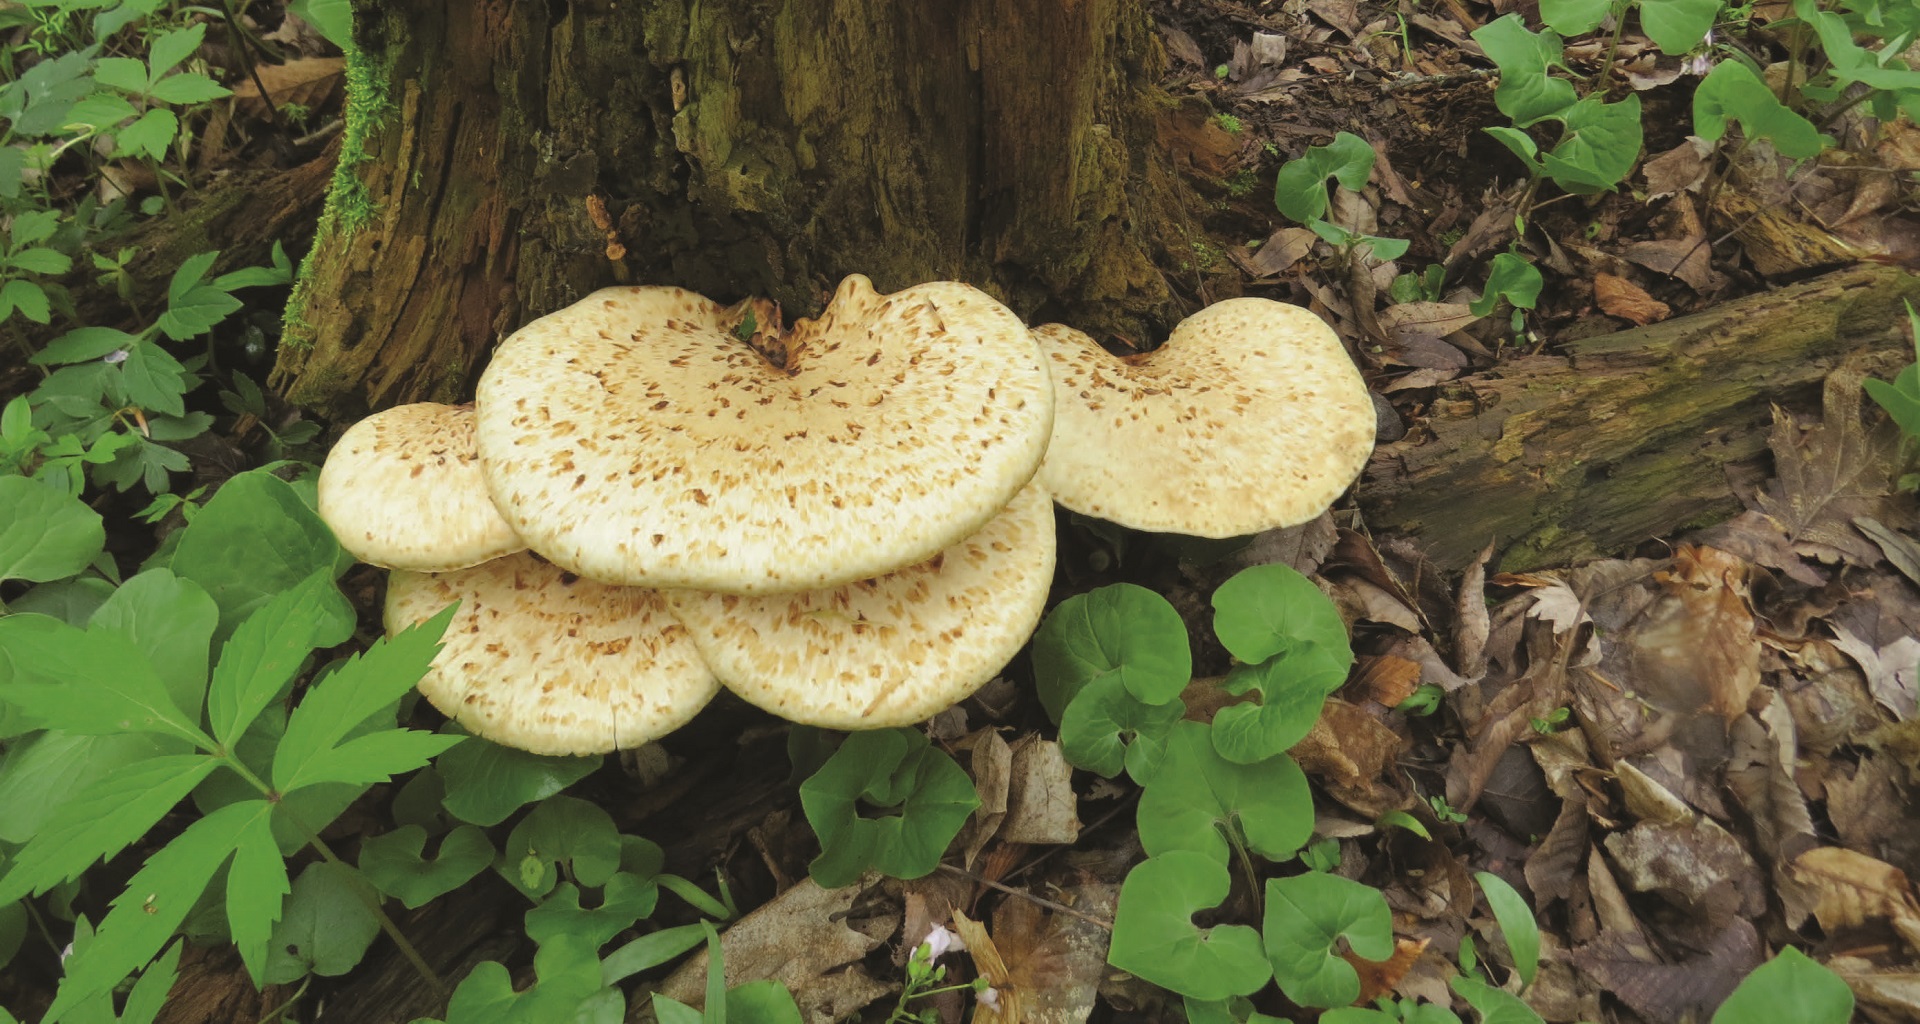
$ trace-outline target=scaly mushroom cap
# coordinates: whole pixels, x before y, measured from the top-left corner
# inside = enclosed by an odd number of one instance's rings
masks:
[[[390,575],[384,621],[390,633],[426,620],[454,601],[462,603],[445,634],[444,647],[418,685],[424,697],[475,735],[540,755],[582,755],[638,746],[667,734],[690,720],[717,692],[718,684],[657,591],[604,585],[575,575],[523,552],[457,572],[430,574],[396,571]]]
[[[1115,357],[1079,331],[1053,323],[1032,332],[1051,360],[1057,400],[1053,438],[1038,478],[1065,508],[1135,529],[1216,538],[1244,535],[1311,520],[1325,510],[1357,477],[1372,451],[1376,417],[1366,385],[1332,329],[1307,309],[1264,299],[1242,298],[1215,303],[1181,322],[1163,346],[1141,356]]]
[[[871,578],[923,560],[979,529],[1033,476],[1051,433],[1053,396],[1043,358],[1018,317],[983,293],[959,283],[937,282],[882,296],[858,275],[848,278],[818,321],[801,321],[786,335],[784,370],[729,334],[722,306],[678,288],[610,288],[526,326],[501,345],[478,385],[478,438],[484,473],[498,508],[535,550],[584,576],[616,583],[739,593],[796,592]]]
[[[318,480],[318,512],[347,551],[360,561],[387,568],[435,572],[464,568],[525,549],[525,545],[496,511],[479,471],[472,407],[422,403],[393,407],[358,422],[345,433],[329,454]]]
[[[1056,562],[1053,506],[1042,488],[1031,484],[981,530],[924,562],[877,579],[797,594],[745,597],[670,590],[667,599],[722,682],[750,702],[790,721],[852,731],[905,725],[924,720],[973,693],[1011,660],[1038,625]]]

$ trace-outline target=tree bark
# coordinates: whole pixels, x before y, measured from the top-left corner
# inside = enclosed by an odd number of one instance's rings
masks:
[[[1905,343],[1904,301],[1920,297],[1920,279],[1894,267],[1870,264],[1722,304],[1702,313],[1564,345],[1565,355],[1524,357],[1444,387],[1419,432],[1377,451],[1356,492],[1367,522],[1374,530],[1410,534],[1442,567],[1464,567],[1491,540],[1498,544],[1496,564],[1509,571],[1574,562],[1621,552],[1640,541],[1719,521],[1741,509],[1730,478],[1764,479],[1772,404],[1816,406],[1822,380],[1847,357],[1876,348],[1896,359]]]
[[[726,302],[756,294],[780,301],[789,316],[814,314],[844,275],[864,272],[884,291],[934,279],[963,279],[996,293],[1024,317],[1065,318],[1087,330],[1140,337],[1179,318],[1170,289],[1155,267],[1197,235],[1179,161],[1232,139],[1154,87],[1162,57],[1142,0],[700,0],[438,2],[361,7],[361,54],[349,67],[354,95],[342,171],[294,306],[274,381],[295,403],[338,416],[418,398],[459,400],[489,347],[520,324],[609,283],[677,283]]]

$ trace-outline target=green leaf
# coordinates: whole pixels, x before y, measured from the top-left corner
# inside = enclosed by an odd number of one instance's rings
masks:
[[[784,984],[777,980],[769,979],[735,986],[728,993],[728,1024],[801,1024],[802,1018],[794,997]]]
[[[1312,799],[1303,772],[1284,754],[1249,766],[1228,762],[1217,753],[1208,726],[1184,720],[1176,725],[1167,741],[1164,765],[1142,793],[1136,815],[1141,844],[1151,858],[1173,850],[1198,851],[1224,866],[1230,852],[1225,830],[1238,830],[1250,851],[1277,862],[1293,856],[1311,837],[1313,821]]]
[[[1374,164],[1375,154],[1365,139],[1347,132],[1338,132],[1331,144],[1309,147],[1303,156],[1284,164],[1276,176],[1275,205],[1282,214],[1302,224],[1322,218],[1328,208],[1327,179],[1334,176],[1344,188],[1357,192],[1364,188]]]
[[[291,889],[285,863],[274,839],[270,815],[260,815],[252,820],[239,838],[227,881],[226,909],[231,939],[241,954],[249,976],[257,988],[265,986],[270,940],[282,915],[284,901]]]
[[[77,498],[21,476],[0,477],[0,580],[22,580],[43,582],[79,573],[99,555],[106,543],[102,517]]]
[[[52,275],[65,274],[71,267],[71,259],[63,253],[48,248],[27,248],[13,253],[7,258],[9,263],[16,268],[27,272]]]
[[[231,91],[204,75],[196,73],[181,73],[164,78],[154,83],[148,95],[163,102],[179,105],[201,103],[231,95]]]
[[[164,32],[152,38],[148,56],[149,77],[156,80],[179,64],[199,48],[204,38],[205,26],[202,22],[187,27]]]
[[[165,685],[130,638],[108,628],[94,628],[83,631],[41,616],[0,617],[0,651],[10,662],[11,678],[0,674],[0,700],[13,704],[42,726],[85,735],[108,735],[134,731],[149,732],[178,737],[195,746],[211,749],[212,742],[174,702]]]
[[[182,416],[186,413],[183,398],[189,387],[185,367],[171,355],[151,341],[139,340],[127,353],[127,358],[121,365],[124,383],[133,402],[143,408],[174,416]]]
[[[558,864],[569,863],[573,879],[592,888],[605,884],[620,867],[622,849],[618,830],[608,812],[589,802],[568,796],[552,796],[533,809],[512,831],[495,868],[529,899],[538,899],[551,891],[558,879]]]
[[[1542,1018],[1519,998],[1476,977],[1461,973],[1450,980],[1450,988],[1473,1008],[1479,1016],[1481,1024],[1544,1024]],[[1778,1018],[1765,1018],[1770,1022]]]
[[[285,793],[313,784],[332,781],[365,781],[344,778],[340,753],[348,748],[334,749],[353,727],[395,704],[419,682],[440,649],[440,638],[456,610],[450,606],[428,621],[379,640],[309,690],[290,718],[274,759],[272,777],[275,788]],[[429,757],[460,739],[419,733],[425,741],[361,749],[385,759],[371,769],[377,774],[419,753],[419,760],[395,771],[423,766]]]
[[[1111,674],[1128,693],[1146,705],[1162,705],[1177,698],[1193,674],[1186,630],[1178,612],[1160,595],[1143,587],[1123,582],[1069,598],[1049,614],[1033,638],[1034,669],[1041,699],[1049,715],[1058,723],[1072,698],[1091,682]]]
[[[107,92],[99,92],[88,96],[73,105],[66,115],[65,125],[76,130],[106,131],[109,135],[117,125],[136,116],[139,112],[132,104],[118,94]]]
[[[1310,580],[1284,564],[1273,563],[1240,571],[1217,588],[1212,598],[1215,614],[1214,633],[1238,661],[1253,666],[1281,654],[1300,663],[1296,671],[1305,672],[1320,669],[1346,671],[1353,661],[1346,628],[1332,602]]]
[[[342,553],[331,531],[287,483],[260,469],[234,477],[218,490],[182,532],[171,565],[173,571],[202,585],[221,609],[219,640],[224,640],[240,622],[278,594],[295,587],[319,570],[328,570],[337,578]],[[313,645],[329,648],[351,636],[356,621],[353,609],[336,590],[326,597],[327,608],[317,617]]]
[[[144,655],[174,701],[190,720],[198,720],[206,694],[211,641],[218,619],[218,609],[203,589],[165,569],[155,569],[133,576],[100,606],[89,626],[114,630],[129,639]]]
[[[168,751],[166,742],[149,734],[82,736],[44,730],[8,743],[0,762],[0,843],[22,845],[33,839],[52,818],[98,780],[121,772],[129,767]]]
[[[393,777],[426,766],[434,756],[465,740],[463,736],[438,734],[419,730],[385,730],[348,740],[314,758],[302,771],[297,787],[331,783],[366,784],[386,782]]]
[[[364,875],[385,894],[398,899],[412,910],[466,883],[494,862],[495,850],[483,830],[469,825],[461,826],[440,839],[437,856],[429,862],[422,856],[428,834],[422,827],[411,825],[362,841],[358,866]]]
[[[1722,0],[1639,0],[1638,4],[1643,32],[1665,53],[1677,56],[1687,53],[1702,42],[1722,10]]]
[[[94,66],[94,78],[98,83],[138,95],[144,93],[149,81],[147,66],[143,61],[134,58],[111,57],[100,59]]]
[[[1499,876],[1483,871],[1474,876],[1485,895],[1511,953],[1523,987],[1532,985],[1537,972],[1540,950],[1540,933],[1531,909],[1523,897]]]
[[[83,327],[69,332],[55,339],[40,349],[29,361],[35,365],[57,365],[84,362],[100,359],[112,352],[129,349],[140,340],[136,336],[116,329],[96,327]]]
[[[42,893],[56,885],[79,877],[93,863],[113,856],[144,835],[220,763],[203,753],[153,757],[94,780],[71,801],[57,806],[37,835],[17,854],[10,870],[0,880],[0,902],[9,902],[24,895]]]
[[[304,787],[295,791],[282,793],[275,807],[272,824],[276,842],[284,855],[290,856],[307,844],[307,837],[321,832],[364,792],[368,786],[330,783]],[[282,704],[270,704],[233,745],[232,752],[258,779],[270,776],[272,759],[286,728],[287,710]],[[193,794],[194,802],[205,813],[230,803],[256,798],[259,790],[236,773],[222,772],[209,777]],[[356,735],[388,728],[372,718],[352,731]]]
[[[1537,33],[1527,30],[1519,14],[1508,14],[1474,31],[1472,37],[1501,69],[1500,81],[1495,93],[1496,106],[1519,127],[1524,128],[1541,120],[1558,115],[1576,102],[1577,96],[1572,84],[1549,74],[1550,67],[1563,66],[1563,51],[1560,37],[1552,33]]]
[[[1710,142],[1718,142],[1725,134],[1727,120],[1738,120],[1749,136],[1766,139],[1782,154],[1792,159],[1810,159],[1833,145],[1832,139],[1820,134],[1812,123],[1780,102],[1755,72],[1737,60],[1721,60],[1702,81],[1695,91],[1693,102],[1694,134]]]
[[[1348,950],[1365,960],[1384,961],[1393,954],[1392,914],[1381,891],[1361,883],[1326,873],[1312,873],[1266,881],[1266,909],[1263,924],[1264,947],[1279,985],[1288,998],[1305,1006],[1332,1007],[1349,1005],[1360,995],[1360,981],[1354,966],[1340,955],[1342,938]]]
[[[326,862],[316,862],[308,866],[294,882],[284,905],[284,917],[272,931],[265,972],[266,984],[286,984],[311,974],[327,977],[342,975],[358,964],[379,932],[379,921],[371,907],[377,905],[377,893],[347,870]]]
[[[292,589],[277,594],[240,624],[223,648],[208,694],[208,718],[215,738],[222,747],[231,747],[254,719],[288,685],[313,648],[313,634],[331,595],[335,593],[329,570],[319,570]]]
[[[1157,773],[1166,736],[1185,713],[1185,704],[1177,699],[1157,705],[1144,704],[1124,688],[1117,674],[1096,679],[1077,692],[1061,719],[1060,734],[1063,754],[1070,763],[1109,778],[1126,768],[1137,783],[1145,784]]]
[[[348,0],[294,0],[289,5],[289,9],[318,30],[329,41],[346,53],[353,53],[351,5]]]
[[[520,807],[558,793],[595,771],[603,762],[603,756],[559,757],[536,755],[474,737],[439,756],[435,765],[445,784],[444,808],[460,820],[483,826],[497,825]]]
[[[16,279],[7,281],[0,288],[0,322],[4,322],[16,310],[24,317],[35,322],[44,324],[49,322],[51,310],[46,292],[40,285],[26,280]]]
[[[804,812],[821,843],[823,853],[808,866],[816,883],[827,889],[851,884],[867,869],[875,869],[895,878],[919,878],[933,871],[979,800],[971,779],[948,755],[931,747],[925,735],[910,728],[855,732],[799,790]],[[859,813],[862,801],[878,809],[898,809],[887,817],[871,818]]]
[[[1642,143],[1641,106],[1638,95],[1630,94],[1621,102],[1607,103],[1597,93],[1582,100],[1563,113],[1566,135],[1544,158],[1544,169],[1560,187],[1575,194],[1589,194],[1609,189],[1626,178],[1638,158]]]
[[[1916,396],[1910,388],[1902,388],[1897,380],[1893,385],[1877,379],[1867,379],[1864,383],[1865,390],[1872,399],[1885,410],[1899,427],[1909,436],[1920,436],[1920,396]],[[1901,375],[1901,380],[1915,375],[1914,369],[1911,365]]]
[[[1243,925],[1218,925],[1203,930],[1192,923],[1193,914],[1220,905],[1231,889],[1228,869],[1206,855],[1184,850],[1157,855],[1135,866],[1124,881],[1112,932],[1108,962],[1152,984],[1201,1000],[1219,1000],[1251,994],[1265,985],[1272,971],[1255,930]]]
[[[1212,742],[1221,756],[1234,763],[1251,764],[1286,752],[1307,736],[1319,718],[1326,698],[1346,681],[1345,669],[1330,669],[1318,659],[1308,658],[1303,667],[1296,668],[1294,658],[1278,657],[1254,666],[1235,666],[1224,684],[1227,690],[1238,695],[1252,690],[1260,694],[1259,703],[1240,703],[1221,707],[1214,716]]]
[[[182,941],[175,941],[158,960],[144,970],[128,994],[118,1024],[150,1024],[157,1019],[178,977],[178,964],[183,948]]]
[[[179,129],[178,118],[170,109],[154,108],[148,110],[131,124],[119,129],[116,134],[115,156],[143,156],[156,161],[164,160]]]
[[[250,801],[231,805],[193,823],[163,849],[152,855],[132,878],[101,925],[90,947],[67,960],[67,974],[42,1024],[54,1024],[74,1005],[110,989],[160,951],[207,887],[213,875],[223,866],[254,819],[270,813],[267,801]]]
[[[1748,975],[1712,1016],[1711,1024],[1770,1024],[1774,1022],[1792,1022],[1796,1024],[1845,1024],[1853,1018],[1854,998],[1849,986],[1833,972],[1792,947],[1787,947]]]
[[[161,315],[157,323],[160,330],[173,340],[184,340],[207,332],[243,306],[242,302],[227,292],[211,285],[200,285],[192,288],[179,297],[171,300],[168,310]]]
[[[1542,0],[1540,7],[1541,19],[1562,37],[1572,37],[1586,34],[1596,28],[1613,8],[1612,0]]]
[[[571,883],[561,883],[541,903],[526,914],[525,928],[527,936],[543,946],[561,935],[572,935],[583,938],[596,949],[639,920],[651,915],[658,898],[658,886],[625,872],[619,872],[607,880],[599,906],[589,909],[581,907],[580,888]]]
[[[1490,267],[1488,281],[1481,297],[1470,304],[1470,310],[1474,315],[1483,317],[1491,314],[1502,298],[1518,309],[1534,309],[1544,283],[1540,271],[1523,257],[1513,252],[1503,252],[1495,256]]]
[[[218,257],[218,251],[195,254],[182,261],[169,280],[168,293],[169,306],[181,303],[204,279]]]

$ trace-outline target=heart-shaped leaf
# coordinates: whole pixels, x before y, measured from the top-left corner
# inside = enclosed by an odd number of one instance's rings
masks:
[[[385,894],[399,899],[411,910],[463,885],[494,861],[495,850],[483,831],[472,826],[461,826],[441,839],[437,854],[431,861],[422,856],[427,832],[416,824],[362,841],[359,869]]]
[[[1191,677],[1191,660],[1185,625],[1174,607],[1156,592],[1131,584],[1115,584],[1067,599],[1051,612],[1034,636],[1033,659],[1041,700],[1053,721],[1060,722],[1069,703],[1084,688],[1096,680],[1110,676],[1131,696],[1145,705],[1163,705],[1177,697]]]
[[[1136,816],[1141,843],[1151,858],[1176,850],[1199,852],[1222,866],[1229,860],[1228,830],[1233,830],[1251,851],[1276,862],[1293,856],[1312,835],[1313,803],[1304,774],[1291,759],[1281,755],[1253,764],[1236,764],[1223,759],[1215,749],[1208,726],[1183,720],[1169,734],[1163,764],[1142,795]]]
[[[1313,665],[1297,671],[1294,658],[1275,658],[1256,666],[1236,666],[1223,685],[1235,694],[1256,690],[1261,694],[1260,702],[1228,705],[1215,713],[1212,736],[1215,747],[1229,761],[1247,765],[1288,751],[1309,733],[1318,719],[1327,696],[1345,682],[1346,670]]]
[[[1230,878],[1226,866],[1203,854],[1178,849],[1136,864],[1123,884],[1112,933],[1108,962],[1146,981],[1199,1000],[1214,1001],[1252,994],[1266,984],[1272,970],[1261,951],[1258,933],[1244,925],[1219,925],[1203,929],[1193,924],[1192,914],[1218,905],[1229,894]]]
[[[1126,767],[1136,782],[1145,785],[1156,773],[1167,735],[1184,714],[1186,705],[1178,699],[1158,705],[1143,704],[1124,688],[1116,674],[1095,679],[1080,690],[1066,708],[1059,723],[1063,754],[1070,763],[1110,778]]]
[[[800,787],[803,809],[823,848],[808,869],[816,882],[826,889],[851,884],[869,867],[898,878],[918,878],[933,871],[947,847],[980,801],[971,779],[948,755],[931,747],[925,734],[911,728],[852,733],[828,761]],[[895,812],[883,817],[864,817],[860,812],[860,803]]]
[[[1264,945],[1277,981],[1289,999],[1306,1006],[1334,1007],[1350,1005],[1360,994],[1360,980],[1353,966],[1338,953],[1337,944],[1342,937],[1355,955],[1370,960],[1386,960],[1394,950],[1391,913],[1380,890],[1331,874],[1314,872],[1302,875],[1268,880],[1266,887],[1266,910],[1263,926]]]
[[[1216,589],[1211,601],[1215,611],[1214,633],[1238,661],[1252,666],[1279,655],[1344,672],[1354,661],[1345,625],[1331,601],[1310,580],[1284,564],[1259,565],[1239,572]]]

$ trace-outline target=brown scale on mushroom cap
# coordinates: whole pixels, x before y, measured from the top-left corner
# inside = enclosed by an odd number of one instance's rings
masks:
[[[1306,309],[1264,299],[1240,298],[1213,304],[1180,323],[1163,346],[1143,355],[1116,358],[1083,333],[1055,323],[1032,331],[1051,361],[1057,400],[1053,438],[1038,478],[1065,508],[1135,529],[1217,538],[1237,536],[1306,522],[1327,509],[1361,472],[1372,450],[1376,417],[1366,385],[1332,329]]]
[[[535,550],[580,574],[615,583],[742,593],[791,592],[850,583],[922,561],[983,526],[1034,474],[1051,432],[1053,397],[1044,360],[1017,316],[967,285],[939,281],[883,296],[856,275],[847,279],[819,320],[798,322],[786,336],[784,369],[729,335],[725,309],[699,295],[672,288],[610,288],[524,327],[500,346],[478,387],[478,434],[484,474],[499,509]]]
[[[494,742],[540,754],[581,755],[635,747],[670,733],[693,718],[718,690],[718,684],[658,591],[611,586],[576,576],[527,552],[454,572],[433,574],[396,571],[390,575],[384,622],[390,633],[424,621],[457,600],[461,606],[444,635],[444,647],[417,686],[430,702],[469,731]]]
[[[668,601],[723,684],[761,708],[788,720],[828,728],[852,730],[906,725],[921,721],[974,693],[1010,661],[1036,628],[1050,587],[1055,560],[1055,530],[1051,499],[1040,486],[1031,484],[983,528],[924,562],[873,580],[804,593],[745,597],[670,590]]]
[[[472,406],[418,403],[390,408],[358,422],[345,433],[329,454],[318,480],[318,511],[345,549],[361,561],[387,568],[437,572],[464,568],[525,549],[525,545],[496,510],[479,471]]]

